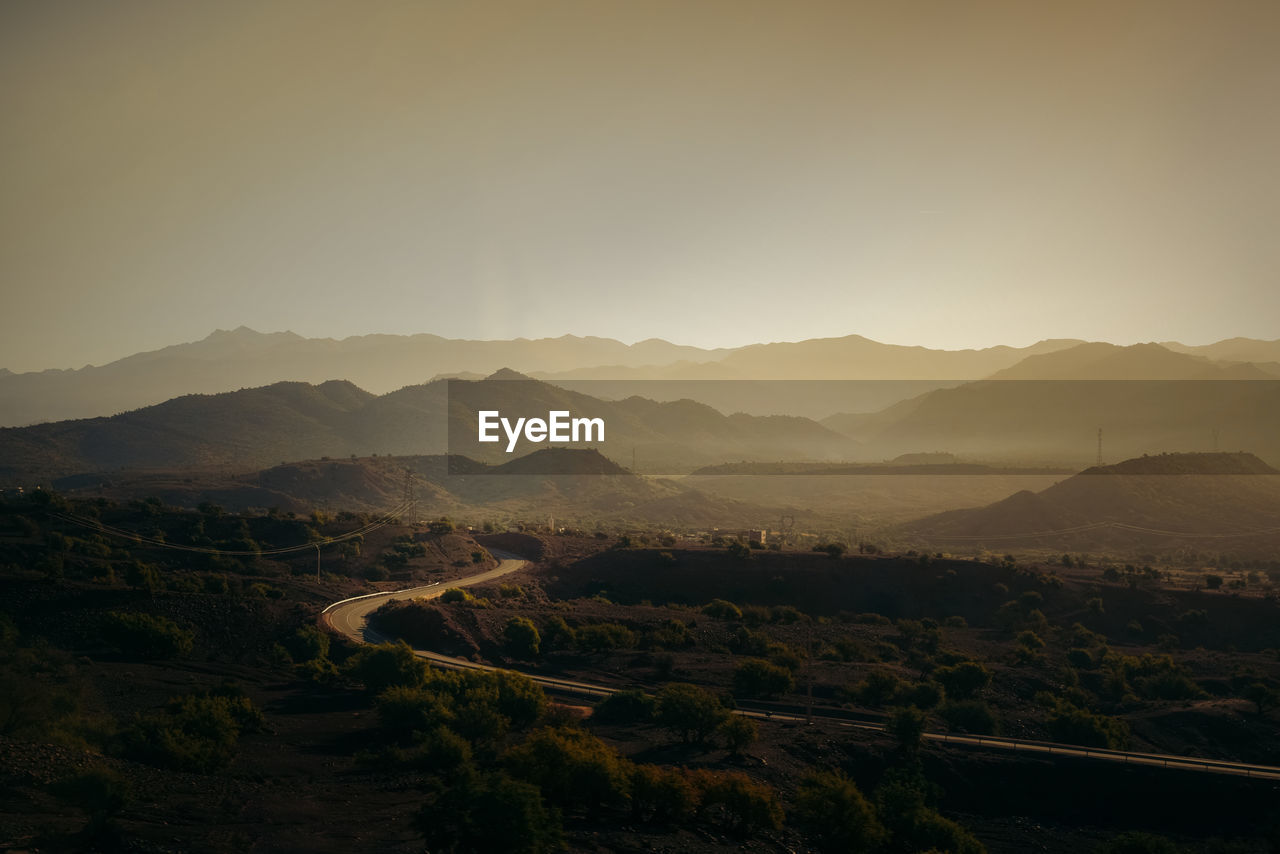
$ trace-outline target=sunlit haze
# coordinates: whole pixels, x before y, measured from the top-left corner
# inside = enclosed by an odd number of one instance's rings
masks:
[[[720,2],[357,3],[6,2],[0,9],[0,253],[0,367],[19,371],[97,363],[243,325],[315,336],[429,332],[459,339],[588,335],[712,346],[859,334],[881,341],[949,348],[1028,344],[1042,338],[1204,343],[1231,336],[1280,337],[1280,172],[1274,165],[1280,146],[1280,5],[1273,2],[976,3]]]

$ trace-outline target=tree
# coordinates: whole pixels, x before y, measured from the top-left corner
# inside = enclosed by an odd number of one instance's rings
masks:
[[[973,661],[965,661],[954,665],[937,668],[932,677],[942,684],[948,696],[954,700],[967,699],[989,686],[992,674],[980,663]]]
[[[607,724],[627,724],[648,722],[652,717],[655,707],[655,699],[639,689],[626,689],[610,695],[596,705],[593,710],[592,719]]]
[[[950,701],[943,705],[939,711],[940,716],[946,721],[950,730],[974,734],[995,734],[997,730],[997,721],[989,706],[984,701],[971,699],[972,700]]]
[[[718,726],[717,731],[725,740],[726,746],[734,756],[740,755],[743,750],[758,739],[758,728],[754,721],[742,715],[731,714]]]
[[[1263,715],[1267,708],[1274,706],[1280,701],[1280,693],[1274,689],[1261,682],[1253,682],[1245,689],[1243,697],[1256,705],[1257,715]]]
[[[125,572],[125,581],[131,588],[153,592],[160,587],[160,577],[155,567],[133,559],[127,566]]]
[[[868,675],[866,679],[856,685],[849,693],[855,701],[865,706],[877,708],[889,702],[900,687],[901,683],[898,677],[893,674],[883,670],[873,670]]]
[[[529,783],[513,779],[504,773],[481,774],[469,766],[464,766],[450,783],[437,785],[416,817],[415,825],[425,838],[427,849],[435,851],[501,851],[513,854],[546,854],[562,849],[562,831],[558,814],[547,808],[537,787]]]
[[[692,815],[698,803],[698,794],[686,775],[674,769],[642,764],[633,766],[630,780],[632,816],[639,821],[670,822],[682,821]]]
[[[362,646],[345,664],[344,673],[356,681],[363,683],[370,693],[379,694],[391,686],[405,686],[414,687],[424,684],[428,678],[429,668],[427,662],[416,657],[409,645],[402,640],[397,642]]]
[[[1211,590],[1217,590],[1222,587],[1224,580],[1222,576],[1217,574],[1207,574],[1205,577],[1205,583],[1207,588]]]
[[[509,749],[503,756],[503,764],[514,777],[536,785],[550,804],[567,809],[578,807],[593,810],[623,802],[628,797],[631,774],[630,763],[593,735],[579,729],[550,729],[542,728],[533,733],[523,742]]]
[[[702,744],[729,715],[718,699],[700,687],[685,683],[669,683],[660,690],[656,697],[654,720],[660,726],[678,735],[683,742]]]
[[[831,852],[867,851],[877,849],[887,834],[876,815],[873,807],[848,777],[840,772],[818,772],[808,775],[801,783],[796,798],[796,814],[801,824],[806,825],[821,851]]]
[[[174,658],[186,656],[193,650],[194,635],[167,618],[138,613],[120,612],[109,612],[104,618],[101,627],[103,639],[126,655],[145,659],[156,658]]]
[[[895,709],[889,716],[886,725],[886,730],[895,737],[904,753],[913,754],[918,751],[925,728],[925,714],[915,707],[908,706]]]
[[[737,664],[733,676],[733,690],[735,695],[752,698],[770,697],[789,692],[794,684],[790,669],[761,659],[752,658]]]
[[[783,812],[773,789],[766,785],[757,783],[741,772],[716,772],[699,770],[690,772],[690,778],[695,788],[699,790],[702,810],[719,808],[722,815],[722,823],[730,831],[739,835],[747,835],[759,830],[778,830],[782,827]]]
[[[576,632],[576,642],[578,647],[584,651],[598,653],[615,649],[632,647],[635,643],[635,634],[625,627],[616,623],[597,623],[579,627]]]
[[[540,651],[540,637],[537,629],[529,618],[515,616],[508,621],[503,631],[507,651],[516,659],[531,660],[537,658]]]

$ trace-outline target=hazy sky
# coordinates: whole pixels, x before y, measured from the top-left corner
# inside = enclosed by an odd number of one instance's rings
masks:
[[[21,370],[97,363],[242,324],[315,336],[423,332],[485,338],[587,334],[715,346],[856,333],[887,342],[949,347],[1025,344],[1044,337],[1205,342],[1236,335],[1280,338],[1280,2],[1176,2],[837,2],[674,0],[331,2],[76,2],[8,0],[0,5],[0,366]]]

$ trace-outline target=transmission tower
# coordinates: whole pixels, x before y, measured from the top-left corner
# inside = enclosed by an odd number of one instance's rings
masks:
[[[783,550],[787,547],[794,529],[795,519],[793,515],[782,515],[779,521],[779,528],[780,546]]]

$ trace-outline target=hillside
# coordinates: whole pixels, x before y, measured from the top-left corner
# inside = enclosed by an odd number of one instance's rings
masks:
[[[113,417],[0,429],[0,478],[9,482],[31,482],[81,473],[140,468],[226,467],[241,471],[292,460],[376,454],[413,455],[453,452],[494,463],[510,461],[504,443],[477,443],[477,412],[486,408],[545,418],[550,410],[571,410],[575,416],[604,418],[609,428],[599,449],[616,461],[642,460],[641,471],[664,473],[732,459],[847,459],[857,444],[809,419],[785,416],[727,415],[690,400],[660,403],[637,397],[607,402],[508,372],[480,381],[441,380],[376,397],[342,380],[320,384],[284,383],[216,395],[190,395]],[[521,445],[520,454],[537,448]]]
[[[1280,543],[1280,474],[1252,454],[1205,454],[1162,455],[1128,460],[1113,466],[1095,467],[1038,492],[1021,491],[985,507],[944,512],[899,527],[904,537],[931,544],[999,548],[1029,547],[1078,551],[1186,548],[1244,554],[1270,554]]]
[[[932,391],[873,414],[844,414],[823,419],[823,423],[865,443],[864,454],[885,457],[912,451],[934,450],[1008,462],[1085,465],[1095,457],[1097,430],[1102,428],[1106,456],[1128,458],[1150,453],[1249,447],[1265,459],[1280,462],[1280,382],[1250,365],[1224,366],[1150,344],[1127,347],[1087,344],[1054,353],[1034,356],[988,380]]]
[[[653,525],[665,527],[759,525],[763,520],[776,518],[780,510],[747,501],[717,496],[671,480],[634,476],[592,449],[543,449],[496,466],[454,455],[318,459],[280,464],[255,472],[233,474],[217,469],[112,472],[98,475],[77,475],[54,482],[55,489],[75,497],[103,497],[121,501],[157,497],[167,506],[195,508],[207,502],[235,511],[276,509],[305,515],[316,509],[382,512],[400,505],[410,484],[420,517],[459,516],[480,520],[527,519],[545,523],[549,515],[562,524],[589,528],[598,523]]]

